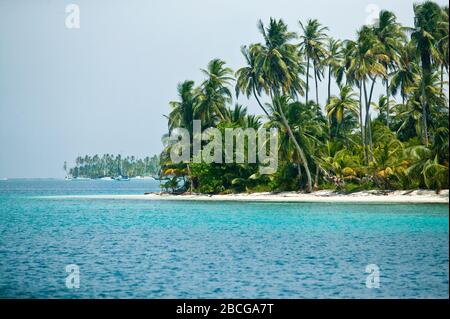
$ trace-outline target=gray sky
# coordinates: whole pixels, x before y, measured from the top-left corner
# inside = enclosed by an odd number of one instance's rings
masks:
[[[314,0],[233,0],[221,1],[199,0],[134,0],[130,1],[82,0],[0,0],[0,177],[64,177],[62,166],[65,159],[71,164],[77,155],[115,153],[142,156],[159,153],[161,149],[160,137],[166,130],[166,122],[162,115],[168,113],[168,101],[176,99],[176,84],[188,78],[198,82],[202,79],[200,71],[212,58],[222,58],[235,70],[244,63],[239,50],[241,45],[262,41],[256,27],[258,19],[268,20],[270,16],[284,19],[292,31],[299,31],[298,20],[316,18],[330,29],[330,35],[341,39],[353,38],[357,29],[363,25],[368,17],[367,6],[373,4],[380,8],[394,11],[402,24],[413,25],[412,0],[342,0],[338,1]],[[70,2],[80,6],[80,29],[67,29],[65,8]],[[239,102],[247,105],[252,112],[259,112],[255,101],[241,98]],[[448,1],[438,0],[443,5]]]

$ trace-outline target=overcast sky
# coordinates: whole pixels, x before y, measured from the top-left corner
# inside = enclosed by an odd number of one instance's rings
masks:
[[[241,45],[262,41],[256,27],[258,19],[265,21],[270,17],[283,18],[292,31],[299,31],[298,21],[314,17],[330,28],[330,35],[341,39],[354,38],[356,30],[367,21],[372,7],[395,11],[400,22],[411,26],[413,22],[412,0],[385,0],[381,1],[349,0],[334,1],[320,0],[244,0],[211,1],[207,0],[134,0],[128,1],[94,0],[0,0],[0,177],[63,177],[62,163],[66,160],[71,164],[77,155],[112,153],[141,156],[152,155],[161,151],[161,135],[166,132],[166,122],[162,115],[168,113],[168,101],[176,99],[176,84],[188,78],[198,82],[202,79],[200,71],[213,58],[222,58],[235,70],[244,63],[239,49]],[[77,3],[80,9],[80,29],[68,29],[65,24],[66,4]],[[259,112],[254,100],[240,99],[240,103],[247,105],[252,112]],[[438,0],[442,6],[448,1]]]

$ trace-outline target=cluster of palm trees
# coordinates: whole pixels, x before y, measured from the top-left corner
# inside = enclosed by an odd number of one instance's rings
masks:
[[[240,47],[246,64],[234,73],[221,59],[213,59],[203,71],[206,79],[197,87],[192,80],[181,83],[178,88],[179,100],[170,103],[172,109],[168,117],[169,133],[180,126],[192,133],[193,119],[201,119],[203,127],[279,127],[279,156],[281,163],[280,169],[273,176],[258,176],[253,165],[172,164],[168,155],[171,145],[165,135],[165,149],[161,155],[162,173],[174,179],[182,176],[186,187],[206,192],[223,192],[236,190],[289,189],[302,189],[309,192],[320,187],[371,188],[400,188],[423,187],[438,189],[448,186],[448,99],[445,92],[449,72],[448,41],[448,7],[442,7],[430,1],[414,5],[415,18],[413,27],[401,26],[393,12],[381,11],[375,24],[363,26],[358,32],[355,40],[336,40],[327,35],[328,29],[315,19],[299,22],[299,33],[290,32],[283,20],[270,19],[269,24],[257,23],[263,41]],[[243,95],[256,101],[264,115],[249,115],[245,107],[238,105],[231,109],[233,99],[232,88],[234,84],[236,97]],[[326,104],[321,108],[319,86],[320,81],[327,81]],[[384,92],[376,101],[374,94],[376,85],[382,87]],[[339,94],[331,95],[333,85],[338,87]],[[311,98],[313,84],[315,96]]]
[[[127,176],[131,177],[142,176],[157,176],[159,173],[159,160],[158,156],[146,157],[142,159],[137,158],[134,156],[128,156],[124,157],[120,155],[105,154],[101,156],[97,154],[90,156],[78,156],[75,161],[75,166],[69,169],[67,166],[67,162],[64,162],[64,168],[67,176],[71,176],[75,178],[81,177],[86,178],[97,178],[108,177]]]

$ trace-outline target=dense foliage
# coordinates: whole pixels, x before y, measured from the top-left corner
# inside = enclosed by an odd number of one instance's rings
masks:
[[[68,169],[66,161],[63,167],[67,175],[76,178],[80,177],[89,178],[117,177],[122,176],[134,177],[139,176],[159,176],[159,160],[158,156],[146,157],[143,159],[139,159],[133,156],[122,157],[121,155],[117,155],[105,154],[101,156],[97,155],[91,156],[77,157],[75,161],[75,167]]]
[[[164,187],[173,191],[196,191],[204,193],[224,193],[228,192],[302,190],[308,192],[324,187],[341,190],[426,188],[438,190],[448,187],[448,119],[449,115],[446,79],[449,73],[448,40],[448,7],[441,7],[433,2],[428,1],[414,6],[415,22],[413,27],[401,26],[393,12],[381,11],[377,22],[371,26],[363,26],[358,32],[355,40],[339,40],[330,38],[327,34],[328,29],[315,20],[299,22],[298,33],[291,32],[282,20],[270,19],[267,26],[260,21],[258,25],[262,41],[241,47],[245,65],[234,73],[221,59],[213,59],[203,71],[205,79],[198,87],[191,80],[179,84],[177,101],[170,102],[171,112],[167,115],[169,134],[176,128],[184,128],[191,132],[193,119],[201,119],[203,128],[250,127],[277,127],[279,131],[279,166],[276,174],[260,176],[256,164],[240,164],[172,163],[169,155],[172,144],[166,134],[163,138],[165,148],[160,157],[162,167],[161,174],[168,179]],[[248,114],[247,109],[240,105],[231,106],[233,102],[233,85],[236,97],[242,95],[255,99],[262,111],[262,116]],[[320,93],[317,86],[320,81],[326,81],[328,90]],[[375,85],[383,88],[384,94],[378,97],[373,96]],[[319,94],[326,94],[326,105],[319,105]],[[331,96],[331,86],[338,86],[339,94]],[[310,93],[314,84],[315,97]]]

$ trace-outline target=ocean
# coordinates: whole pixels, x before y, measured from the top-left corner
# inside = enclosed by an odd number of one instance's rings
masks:
[[[137,194],[159,190],[158,182],[150,180],[112,181],[9,180],[0,182],[0,298],[449,298],[449,204],[367,204],[168,201],[80,198],[63,198],[64,195]]]

